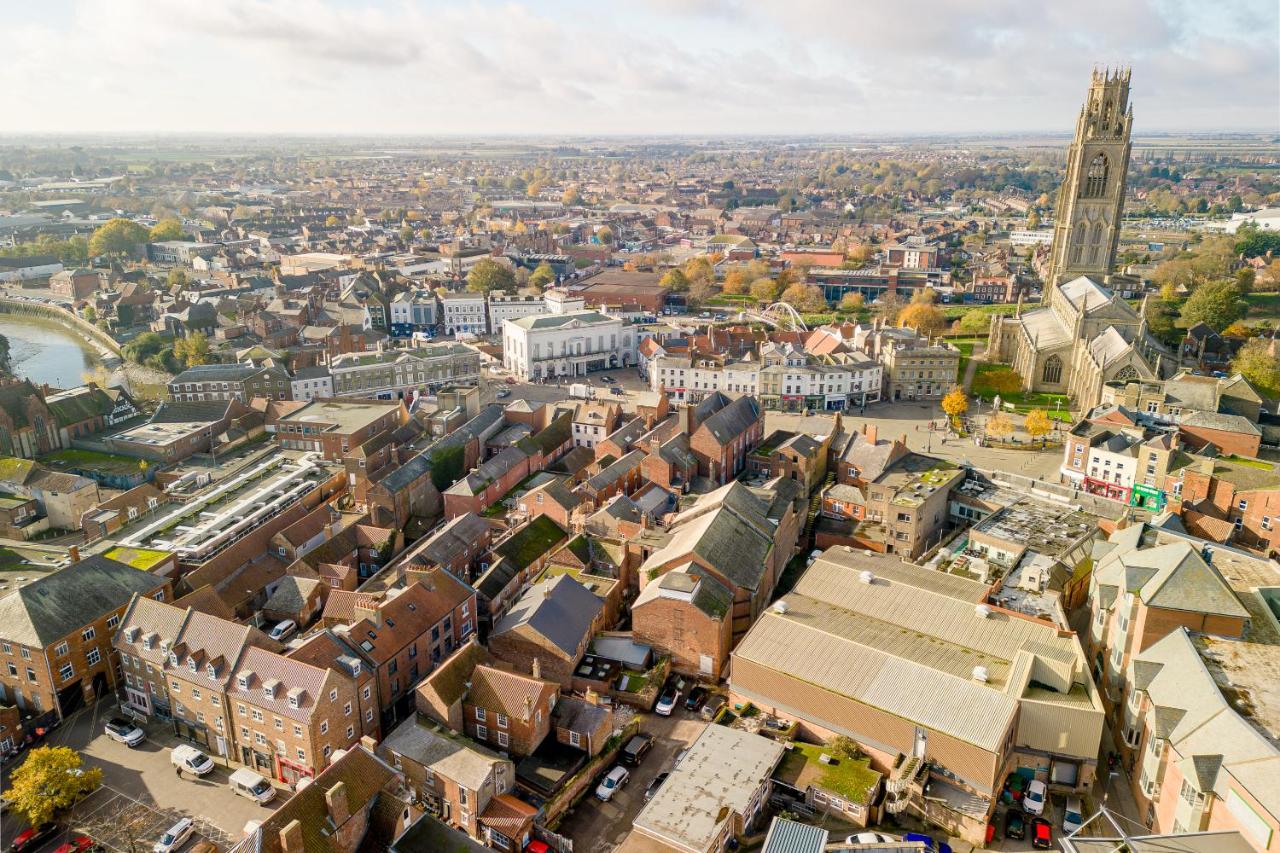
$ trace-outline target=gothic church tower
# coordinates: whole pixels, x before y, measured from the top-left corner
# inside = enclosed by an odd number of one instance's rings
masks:
[[[1048,286],[1054,287],[1082,275],[1102,282],[1113,266],[1119,238],[1131,144],[1132,107],[1128,104],[1130,69],[1098,71],[1094,69],[1087,100],[1079,115],[1075,136],[1068,153],[1066,175],[1055,210],[1055,224]]]

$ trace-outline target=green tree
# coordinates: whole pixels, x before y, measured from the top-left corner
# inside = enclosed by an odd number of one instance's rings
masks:
[[[1241,293],[1246,295],[1251,293],[1256,280],[1256,274],[1255,270],[1249,267],[1243,267],[1237,271],[1235,282],[1237,287]]]
[[[957,330],[967,335],[977,335],[986,333],[990,327],[992,315],[987,312],[976,309],[972,309],[963,314],[957,324]]]
[[[1183,307],[1180,315],[1185,325],[1190,326],[1202,321],[1215,331],[1220,331],[1245,315],[1246,306],[1234,281],[1214,281],[1202,284],[1194,291]]]
[[[92,305],[86,305],[82,312],[83,319],[91,323],[96,321],[97,317],[97,313],[96,308]]]
[[[689,281],[684,272],[676,268],[672,268],[663,275],[659,282],[660,285],[672,292],[683,292],[689,289]]]
[[[755,299],[763,303],[771,303],[777,300],[780,290],[780,286],[775,280],[767,277],[762,277],[754,280],[750,287],[750,295]]]
[[[467,277],[467,286],[470,290],[483,293],[487,293],[494,290],[511,290],[515,285],[515,276],[513,271],[508,267],[491,258],[483,258],[472,267]]]
[[[207,363],[210,348],[207,336],[200,332],[195,332],[175,341],[173,348],[174,356],[180,360],[187,368]]]
[[[177,218],[170,217],[159,220],[150,230],[148,239],[152,242],[157,242],[177,240],[181,238],[183,234],[181,222]]]
[[[1041,223],[1041,218],[1039,212],[1033,208],[1028,214],[1026,221],[1026,225],[1028,229],[1038,229]]]
[[[149,233],[144,227],[124,218],[114,218],[94,231],[89,242],[89,250],[92,255],[122,255],[131,252],[138,246],[147,241]]]
[[[595,237],[601,244],[608,245],[612,245],[614,241],[615,237],[611,228],[607,226],[603,226],[595,232]]]
[[[540,289],[554,282],[556,277],[553,269],[547,262],[542,262],[531,273],[528,281],[529,285]]]
[[[399,230],[399,237],[402,242],[407,244],[413,240],[415,233],[413,227],[408,224],[404,224]]]
[[[183,288],[189,284],[189,278],[186,272],[181,268],[175,267],[170,269],[167,275],[166,282],[170,288],[178,287]]]
[[[1251,228],[1242,227],[1237,235],[1238,239],[1234,246],[1235,252],[1247,258],[1259,257],[1265,255],[1269,252],[1280,255],[1280,233],[1273,231],[1264,231],[1255,227]]]
[[[68,747],[41,746],[30,751],[24,761],[10,775],[11,786],[4,796],[12,802],[14,810],[20,813],[34,826],[49,823],[58,812],[71,806],[81,797],[98,788],[102,781],[102,770],[98,768],[83,769],[81,754]]]
[[[1280,359],[1272,352],[1270,340],[1260,338],[1252,338],[1239,350],[1231,365],[1233,372],[1241,374],[1265,396],[1273,399],[1280,396]]]
[[[788,287],[781,296],[781,301],[787,303],[801,313],[815,313],[827,310],[828,306],[822,292],[817,286],[795,283]]]

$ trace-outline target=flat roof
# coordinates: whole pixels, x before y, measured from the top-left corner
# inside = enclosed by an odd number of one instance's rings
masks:
[[[400,407],[400,401],[359,401],[337,400],[314,400],[301,408],[279,419],[279,423],[300,424],[327,424],[325,431],[341,433],[351,433],[367,427],[375,421]]]

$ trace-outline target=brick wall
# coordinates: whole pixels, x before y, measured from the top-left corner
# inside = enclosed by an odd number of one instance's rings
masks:
[[[709,676],[716,680],[720,679],[727,661],[732,638],[732,623],[728,618],[715,619],[687,602],[660,596],[632,610],[632,633],[636,642],[648,644],[671,656],[671,668],[685,674]],[[708,673],[702,666],[703,655],[710,659],[711,669]]]

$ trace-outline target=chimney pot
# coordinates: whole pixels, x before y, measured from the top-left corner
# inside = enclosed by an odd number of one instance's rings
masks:
[[[325,792],[325,799],[329,815],[335,827],[340,826],[345,823],[350,816],[348,805],[345,783],[339,781]]]

